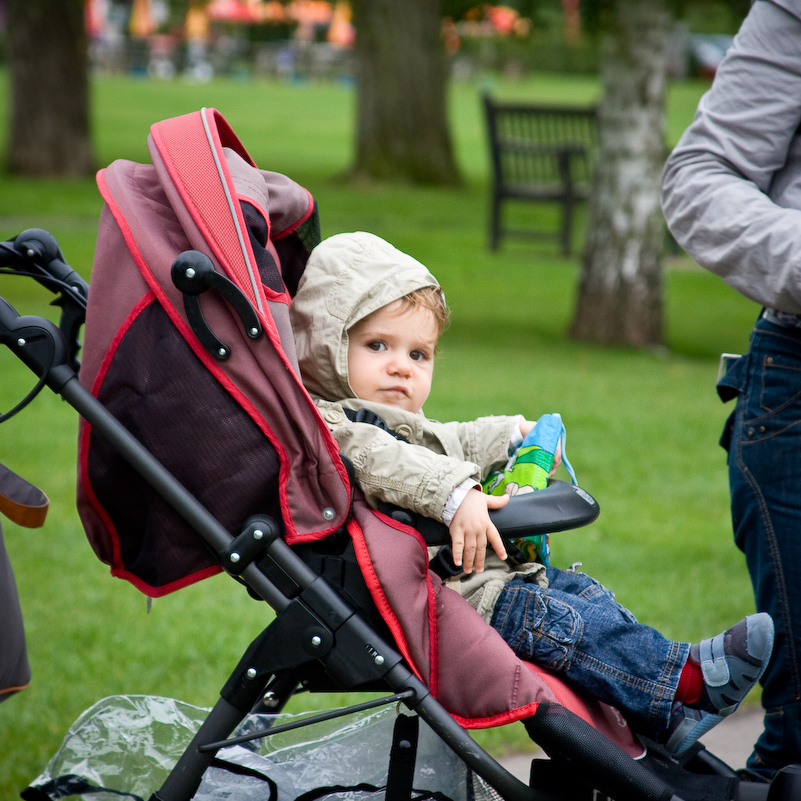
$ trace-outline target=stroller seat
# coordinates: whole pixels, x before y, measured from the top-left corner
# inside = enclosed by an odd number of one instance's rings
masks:
[[[231,533],[242,531],[251,515],[266,514],[279,523],[281,538],[289,545],[319,541],[345,529],[372,599],[399,650],[417,675],[461,724],[484,726],[530,717],[540,700],[559,700],[533,666],[520,662],[464,601],[429,573],[425,545],[415,530],[369,508],[351,483],[334,442],[299,380],[287,310],[308,250],[320,239],[316,208],[308,193],[286,178],[258,170],[219,113],[207,110],[154,124],[148,144],[154,165],[115,162],[99,175],[104,204],[87,311],[81,381]],[[150,594],[165,594],[222,568],[194,533],[87,423],[81,423],[79,510],[92,545],[114,572]],[[202,292],[189,285],[187,270],[201,283],[208,272],[210,287]],[[228,302],[238,289],[240,306]],[[252,323],[240,309],[252,309]],[[474,664],[487,665],[483,677]]]

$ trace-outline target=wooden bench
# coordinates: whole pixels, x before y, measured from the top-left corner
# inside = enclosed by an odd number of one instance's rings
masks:
[[[572,237],[573,213],[576,204],[587,197],[597,156],[597,111],[595,107],[576,107],[497,102],[485,95],[483,101],[491,155],[492,179],[489,231],[489,249],[496,250],[503,236],[525,237],[558,236],[563,254],[570,254]],[[509,201],[554,202],[561,204],[561,224],[557,234],[504,227],[502,217],[502,204]]]

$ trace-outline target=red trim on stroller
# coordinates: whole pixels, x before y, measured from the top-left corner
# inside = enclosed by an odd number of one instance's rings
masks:
[[[101,194],[108,205],[121,231],[127,246],[141,274],[167,314],[193,352],[209,371],[239,403],[268,439],[275,449],[280,461],[279,490],[279,500],[288,534],[296,535],[287,497],[286,486],[289,476],[289,460],[282,444],[264,419],[252,405],[250,401],[197,341],[192,331],[175,308],[150,270],[138,247],[131,230],[121,210],[114,200],[105,180],[104,171],[98,175],[98,184]],[[328,529],[320,536],[327,536],[335,529]]]
[[[223,147],[231,147],[251,165],[255,165],[223,117],[215,109],[202,109],[199,113],[184,115],[159,122],[151,126],[151,136],[176,189],[206,241],[223,268],[249,297],[259,312],[265,315],[266,297],[255,267],[255,258],[246,233],[246,224],[239,204],[234,202],[231,193],[233,182],[225,159],[220,157]],[[215,196],[219,177],[228,202],[222,207]],[[228,219],[233,223],[233,231],[224,224]],[[277,336],[270,318],[271,336]],[[202,205],[196,201],[196,197],[203,197]],[[226,140],[222,141],[221,128]]]
[[[433,646],[429,652],[429,675],[425,676],[416,664],[402,627],[385,594],[377,575],[367,547],[363,531],[355,519],[351,519],[346,525],[353,542],[358,563],[372,598],[382,618],[390,630],[401,653],[415,674],[428,685],[435,696],[437,689],[436,685],[437,669],[436,659],[437,649]],[[418,540],[421,546],[425,550],[425,544],[417,531],[401,524],[376,511],[375,516],[397,530]],[[429,599],[428,608],[428,625],[434,641],[436,629],[436,617],[433,593],[430,577],[426,576]]]

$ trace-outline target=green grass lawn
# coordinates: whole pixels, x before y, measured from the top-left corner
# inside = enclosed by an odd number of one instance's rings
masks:
[[[354,94],[341,85],[214,82],[203,86],[106,78],[94,84],[96,158],[101,166],[116,158],[147,160],[145,141],[151,122],[207,106],[220,109],[261,167],[286,173],[307,186],[319,202],[324,235],[357,229],[375,232],[427,263],[443,284],[453,309],[453,322],[445,337],[427,414],[444,420],[493,413],[562,413],[569,433],[568,452],[582,484],[599,499],[603,514],[593,526],[552,537],[555,565],[580,561],[643,620],[675,638],[695,639],[718,632],[751,610],[753,601],[742,557],[731,542],[725,457],[716,440],[729,409],[717,400],[714,388],[718,353],[743,350],[757,309],[684,257],[666,261],[667,350],[642,352],[580,345],[565,338],[576,287],[578,260],[559,257],[556,242],[511,243],[492,255],[485,248],[487,153],[475,84],[454,85],[451,110],[458,157],[466,180],[461,189],[438,190],[391,186],[353,186],[342,180],[350,161]],[[100,698],[117,693],[155,693],[209,706],[247,643],[265,624],[267,613],[226,577],[218,577],[156,601],[148,615],[145,596],[110,575],[88,547],[74,508],[76,413],[46,391],[23,413],[0,427],[0,461],[40,485],[52,499],[45,529],[30,532],[5,524],[5,540],[15,567],[25,618],[34,678],[29,689],[0,706],[0,800],[11,799],[38,774],[80,712]],[[0,239],[35,225],[53,231],[74,268],[89,276],[100,201],[92,181],[29,181],[0,176]],[[598,94],[594,79],[544,76],[518,82],[488,81],[499,96],[587,102]],[[690,119],[704,84],[691,82],[671,87],[668,120],[673,142]],[[34,381],[5,351],[0,352],[0,411],[7,411]],[[22,314],[46,311],[46,293],[20,279],[5,279],[0,291]],[[496,750],[525,745],[522,726],[480,736]],[[557,226],[554,209],[531,209],[543,225]],[[334,705],[342,699],[311,699],[311,705]]]

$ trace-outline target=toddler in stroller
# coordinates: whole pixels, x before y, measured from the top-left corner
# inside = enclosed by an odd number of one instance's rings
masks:
[[[431,388],[437,341],[447,322],[447,309],[438,283],[422,264],[374,235],[360,232],[333,236],[313,249],[290,310],[302,377],[343,453],[352,463],[356,479],[371,506],[388,503],[449,524],[455,570],[446,585],[460,592],[501,635],[519,657],[561,674],[574,686],[622,711],[635,728],[679,755],[738,706],[763,673],[772,651],[773,623],[766,613],[751,615],[723,633],[697,644],[668,640],[617,603],[611,593],[586,574],[538,564],[510,564],[504,544],[488,513],[509,500],[476,491],[491,472],[502,466],[535,424],[520,417],[487,417],[464,423],[441,423],[424,418],[421,410]],[[484,556],[489,542],[495,553]]]

